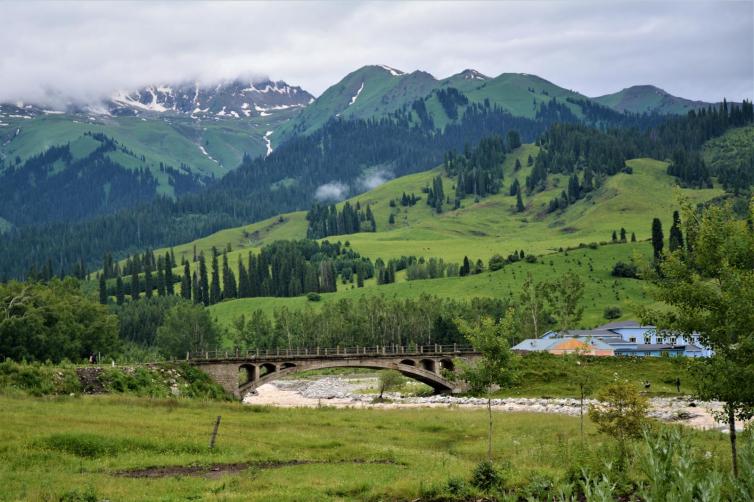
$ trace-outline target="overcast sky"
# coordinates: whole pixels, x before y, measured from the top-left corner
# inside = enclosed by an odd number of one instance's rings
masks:
[[[441,78],[471,67],[492,76],[505,72],[535,73],[557,84],[593,96],[613,92],[634,84],[655,84],[678,96],[708,100],[750,98],[754,96],[754,1],[714,1],[617,2],[601,1],[388,3],[319,2],[289,3],[208,3],[0,2],[0,101],[86,101],[105,96],[118,89],[132,89],[145,84],[196,79],[212,81],[240,76],[267,76],[301,86],[316,95],[354,69],[367,64],[386,64],[408,72],[419,68]]]

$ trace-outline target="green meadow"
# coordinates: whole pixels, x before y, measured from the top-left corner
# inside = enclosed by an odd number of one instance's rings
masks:
[[[3,412],[0,433],[0,483],[2,500],[280,500],[450,500],[460,484],[467,485],[473,469],[486,455],[487,417],[486,410],[434,409],[367,410],[320,408],[291,410],[194,400],[165,400],[115,396],[36,398],[0,397]],[[580,436],[578,418],[554,415],[519,413],[495,413],[493,458],[500,466],[505,489],[538,499],[554,484],[573,477],[583,467],[601,470],[603,460],[612,456],[612,443],[587,421],[583,444]],[[722,433],[689,432],[697,452],[709,452],[705,465],[708,469],[727,470],[727,438]],[[207,446],[216,417],[222,417],[215,449]],[[633,465],[624,479],[634,481],[642,478]]]

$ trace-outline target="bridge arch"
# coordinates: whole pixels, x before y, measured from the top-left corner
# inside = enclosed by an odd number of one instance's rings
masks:
[[[403,364],[411,366],[416,366],[416,361],[412,359],[405,359],[400,361],[400,364]]]
[[[332,359],[296,365],[292,363],[286,367],[282,364],[279,369],[259,375],[258,379],[241,384],[238,389],[241,396],[265,384],[296,372],[332,368],[363,368],[395,370],[407,377],[429,385],[437,393],[446,393],[454,391],[456,386],[433,370],[428,370],[421,366],[404,364],[404,360],[398,363],[387,360],[372,360],[368,361],[354,360],[342,360]],[[426,359],[422,361],[430,361],[435,369],[435,360]]]

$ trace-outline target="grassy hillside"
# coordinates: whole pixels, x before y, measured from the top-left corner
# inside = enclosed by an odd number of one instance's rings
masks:
[[[487,98],[492,103],[500,106],[514,115],[530,118],[534,118],[538,107],[543,103],[556,99],[561,103],[569,107],[577,116],[581,116],[581,108],[566,101],[566,98],[583,99],[589,99],[579,93],[562,88],[538,76],[526,74],[504,73],[497,77],[486,81],[477,87],[468,91],[467,95],[471,101],[482,102]]]
[[[623,173],[606,179],[601,187],[561,212],[546,214],[549,199],[558,196],[568,181],[562,176],[551,176],[547,190],[527,198],[525,212],[515,213],[515,200],[507,190],[516,177],[522,184],[531,168],[526,167],[528,157],[537,155],[537,146],[524,145],[506,158],[504,186],[501,193],[476,201],[471,196],[464,199],[462,208],[437,214],[422,199],[414,207],[390,206],[390,201],[410,192],[426,198],[421,189],[431,184],[431,179],[444,171],[440,168],[392,180],[371,191],[351,199],[352,203],[371,204],[379,231],[328,237],[332,241],[348,241],[351,247],[366,257],[385,259],[410,255],[442,258],[447,262],[461,262],[465,256],[486,262],[495,254],[507,255],[517,250],[541,256],[538,264],[519,262],[496,272],[471,276],[407,282],[401,272],[395,284],[376,286],[374,280],[367,281],[364,288],[340,284],[338,293],[324,294],[320,303],[308,302],[305,297],[289,298],[251,298],[225,302],[211,307],[217,318],[226,325],[240,315],[259,309],[269,312],[284,305],[290,308],[316,308],[323,303],[369,295],[405,298],[425,293],[454,298],[471,298],[476,296],[505,297],[517,294],[528,271],[538,280],[552,279],[570,270],[582,276],[586,283],[584,326],[594,326],[604,322],[603,313],[606,306],[620,306],[624,318],[634,318],[634,303],[646,302],[640,281],[610,277],[610,272],[617,261],[628,261],[637,254],[646,256],[651,249],[645,240],[649,239],[652,218],[659,217],[669,229],[672,212],[676,207],[673,195],[677,183],[666,174],[666,163],[648,159],[629,160],[632,174]],[[195,252],[209,253],[212,247],[222,250],[230,246],[229,263],[235,268],[238,259],[275,240],[305,238],[307,225],[304,212],[294,212],[242,227],[225,230],[173,249],[178,262],[184,257],[191,261]],[[611,242],[611,234],[622,227],[636,234],[638,243],[599,245],[591,250],[586,244]],[[700,202],[722,194],[721,189],[681,190],[691,200]],[[453,179],[443,178],[446,195],[453,193]],[[580,245],[584,248],[564,253],[557,250]],[[525,167],[514,173],[516,159]],[[395,225],[388,224],[390,213],[395,213]]]
[[[642,113],[677,114],[683,115],[692,110],[705,107],[711,104],[700,101],[694,101],[674,96],[659,88],[649,85],[641,85],[627,88],[615,93],[592,98],[596,102],[620,112]]]
[[[585,282],[583,327],[593,327],[607,322],[603,316],[605,306],[617,306],[622,309],[624,319],[635,318],[634,309],[637,304],[648,302],[642,282],[634,279],[614,278],[609,274],[616,261],[629,261],[636,256],[647,256],[652,250],[647,242],[600,246],[597,250],[586,248],[542,256],[537,263],[518,262],[507,266],[501,270],[464,277],[448,277],[439,279],[406,281],[404,274],[399,274],[396,283],[377,286],[373,281],[367,281],[364,288],[355,288],[351,285],[339,284],[339,292],[322,294],[320,302],[309,302],[306,297],[284,298],[247,298],[223,302],[210,307],[212,314],[223,324],[228,326],[241,315],[247,316],[255,310],[263,310],[270,315],[273,311],[284,306],[290,309],[319,308],[324,303],[370,296],[383,295],[388,298],[413,298],[425,294],[461,300],[482,297],[517,299],[522,284],[529,272],[538,281],[554,279],[569,271],[577,273]],[[471,257],[476,258],[471,248]]]
[[[29,119],[5,118],[7,125],[0,126],[0,156],[7,165],[18,159],[22,161],[46,150],[52,146],[75,142],[87,132],[103,133],[134,153],[141,167],[147,168],[156,176],[160,175],[159,162],[178,168],[184,163],[191,172],[204,176],[219,178],[239,165],[245,152],[253,156],[264,155],[268,150],[263,138],[267,131],[274,130],[295,112],[291,110],[283,110],[269,116],[238,119],[209,119],[202,121],[176,116],[145,119],[140,117],[114,117],[58,114],[40,115]],[[130,160],[126,167],[131,167],[136,163]]]
[[[436,214],[426,203],[422,188],[430,185],[433,177],[443,173],[441,168],[399,178],[388,182],[367,193],[349,199],[351,203],[371,204],[377,223],[377,232],[328,237],[332,240],[349,241],[354,249],[369,257],[386,259],[403,255],[434,256],[457,262],[467,255],[486,260],[497,253],[506,255],[516,250],[539,254],[583,243],[609,241],[613,230],[624,227],[629,235],[635,231],[638,240],[649,239],[652,217],[660,217],[669,227],[672,211],[677,208],[672,196],[676,181],[665,173],[667,164],[649,159],[629,160],[634,174],[621,174],[608,178],[600,188],[562,212],[546,214],[546,205],[568,185],[563,176],[550,176],[548,189],[525,199],[526,211],[515,213],[515,198],[508,194],[508,188],[516,177],[522,184],[531,169],[526,167],[528,155],[536,156],[537,146],[524,145],[506,158],[504,186],[501,193],[476,201],[470,197],[464,199],[461,209]],[[294,212],[250,225],[226,230],[176,248],[176,255],[191,256],[194,246],[206,252],[213,246],[224,248],[229,242],[234,250],[255,249],[276,239],[304,238],[306,234],[305,212]],[[692,201],[704,201],[721,194],[721,189],[682,190]],[[405,191],[423,197],[414,207],[390,207],[390,200],[400,198]],[[452,194],[454,181],[444,177],[445,194]],[[513,172],[516,158],[524,167],[518,172]],[[395,213],[395,225],[388,224],[390,212]]]
[[[743,127],[731,129],[721,136],[708,141],[703,148],[703,157],[706,164],[711,168],[713,173],[717,171],[721,166],[736,166],[742,163],[746,165],[754,158],[754,126]]]

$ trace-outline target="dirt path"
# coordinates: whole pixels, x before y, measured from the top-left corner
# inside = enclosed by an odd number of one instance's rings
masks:
[[[374,394],[364,394],[362,390],[376,386],[376,377],[325,377],[311,380],[281,380],[266,384],[258,388],[256,394],[248,394],[243,402],[250,405],[260,405],[284,407],[310,407],[327,406],[332,407],[397,409],[402,408],[439,407],[461,409],[486,407],[486,399],[451,396],[404,397],[399,394],[385,394],[390,403],[373,403]],[[650,416],[668,423],[680,423],[697,429],[727,431],[727,425],[716,421],[712,413],[721,409],[720,403],[697,403],[686,397],[652,398]],[[563,414],[576,417],[580,413],[579,402],[575,399],[515,398],[493,399],[493,410],[500,412],[530,412]],[[744,423],[736,425],[742,431]]]

